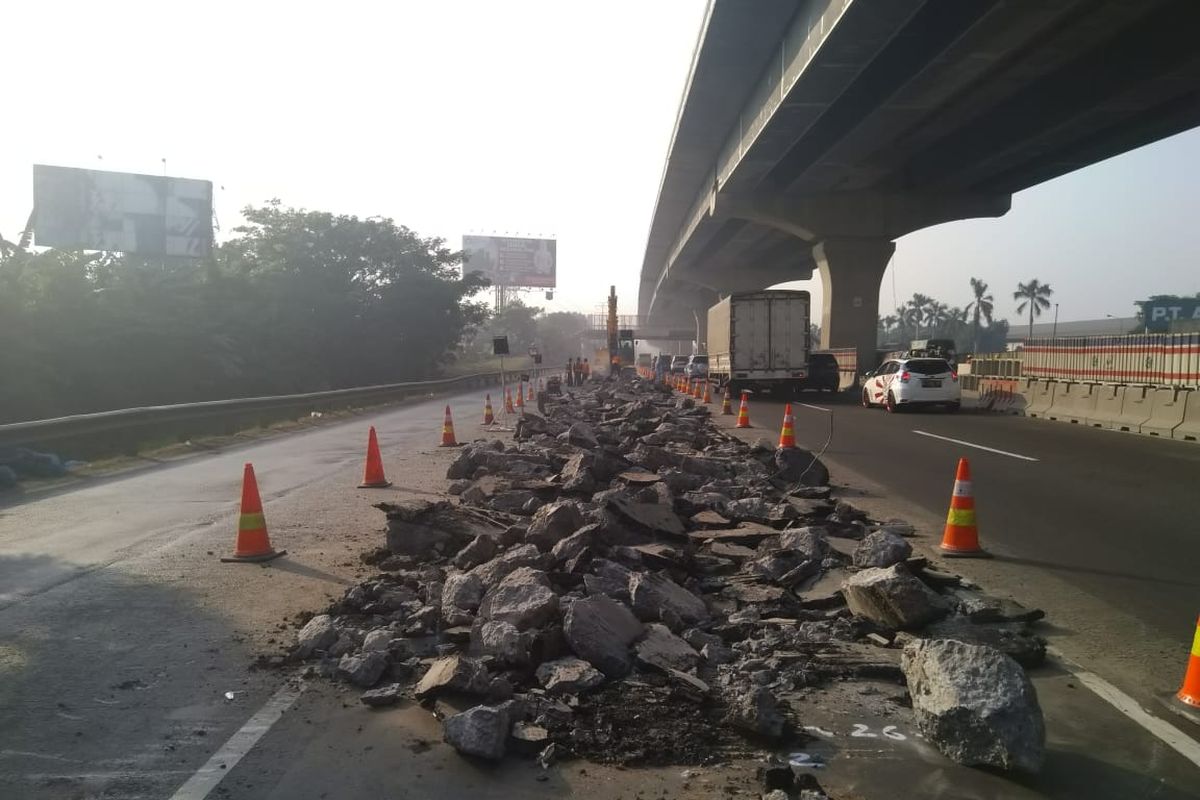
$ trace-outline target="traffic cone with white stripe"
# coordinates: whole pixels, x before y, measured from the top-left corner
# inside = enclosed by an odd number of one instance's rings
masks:
[[[446,404],[445,408],[441,447],[455,447],[459,444],[456,442],[451,413],[450,406]]]
[[[233,562],[252,563],[265,562],[286,554],[285,550],[275,551],[270,544],[255,474],[251,463],[245,463],[235,550],[234,555],[220,558],[222,562]]]
[[[495,423],[494,414],[490,398],[490,393],[485,395],[485,402],[483,420],[483,425],[491,425]]]
[[[534,385],[532,379],[528,385],[526,401],[535,401],[535,394]]]
[[[357,488],[386,488],[392,485],[385,476],[374,426],[370,426],[369,430],[367,450],[363,481],[359,484]]]
[[[704,386],[704,390],[702,400],[703,404],[710,404],[714,401],[712,399],[710,383],[707,381],[705,381]]]
[[[741,400],[737,420],[735,426],[737,428],[752,428],[749,417],[748,392],[744,391],[741,394]]]
[[[1200,711],[1200,620],[1198,620],[1189,656],[1187,668],[1182,685],[1174,697],[1193,715]]]
[[[515,392],[515,407],[523,413],[525,403],[524,400],[524,386],[523,382],[519,382],[518,386]]]
[[[730,390],[728,384],[727,383],[724,392],[721,415],[733,415]]]
[[[969,462],[965,457],[959,459],[953,491],[942,543],[940,547],[942,554],[948,557],[986,557],[990,555],[982,549],[979,542]]]
[[[783,449],[796,447],[794,431],[794,419],[790,403],[786,403],[785,407],[781,430],[778,444],[778,448]]]
[[[512,395],[510,386],[505,386],[504,392],[505,396],[505,414],[515,414]]]

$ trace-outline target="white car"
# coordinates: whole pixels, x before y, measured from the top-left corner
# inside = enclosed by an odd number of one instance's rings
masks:
[[[875,370],[866,374],[862,397],[863,406],[869,408],[876,405],[882,405],[890,412],[897,412],[906,407],[922,405],[941,405],[951,412],[959,411],[961,401],[961,388],[956,369],[944,358],[903,358],[887,360]]]

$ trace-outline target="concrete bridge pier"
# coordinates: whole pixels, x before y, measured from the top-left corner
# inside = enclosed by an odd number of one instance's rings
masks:
[[[821,349],[851,347],[856,349],[859,375],[873,364],[876,351],[877,324],[879,289],[884,272],[895,250],[895,243],[888,238],[828,238],[813,247],[813,255],[823,283],[823,301],[820,345]]]

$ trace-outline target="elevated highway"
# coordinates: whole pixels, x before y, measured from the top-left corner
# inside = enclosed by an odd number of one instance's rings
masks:
[[[638,312],[669,325],[704,325],[704,310],[721,295],[819,275],[825,284],[821,347],[855,347],[863,364],[874,351],[879,282],[900,235],[958,219],[1003,216],[1017,191],[1200,124],[1200,48],[1195,48],[1194,31],[1200,30],[1200,3],[1184,0],[1105,2],[1094,0],[801,0],[712,0],[703,22],[666,162],[641,272]]]

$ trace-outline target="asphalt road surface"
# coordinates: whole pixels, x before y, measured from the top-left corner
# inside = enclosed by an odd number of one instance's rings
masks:
[[[525,761],[490,770],[460,759],[438,739],[438,726],[419,708],[373,713],[356,704],[356,694],[316,680],[307,690],[280,671],[251,669],[255,654],[276,651],[294,635],[287,619],[299,611],[319,609],[365,571],[356,554],[380,542],[381,519],[372,502],[439,493],[452,451],[438,448],[443,400],[432,400],[88,484],[62,493],[0,505],[0,797],[24,800],[259,798],[495,797],[632,796],[708,797],[753,785],[753,766],[708,769],[684,791],[680,769],[619,771],[571,763],[542,777]],[[1026,462],[980,451],[973,459],[985,543],[1008,558],[987,562],[981,582],[1047,608],[1058,640],[1098,639],[1112,662],[1122,652],[1148,682],[1170,684],[1181,669],[1194,608],[1181,620],[1158,605],[1186,605],[1194,554],[1184,497],[1163,513],[1120,508],[1111,484],[1151,487],[1171,474],[1164,452],[1195,477],[1195,451],[1108,434],[1113,447],[1129,448],[1121,474],[1094,492],[1083,479],[1049,512],[1038,506],[1067,469],[1091,476],[1105,469],[1103,434],[1025,420],[919,415],[896,417],[841,406],[829,412],[798,408],[800,439],[820,445],[831,418],[835,425],[829,460],[852,496],[932,530],[943,515],[958,446],[905,432],[913,427],[970,440],[995,430],[983,443],[1044,460]],[[850,739],[851,723],[814,707],[811,719],[843,738],[820,744],[852,755],[833,760],[824,776],[867,797],[884,796],[898,784],[923,797],[1196,797],[1200,791],[1200,770],[1190,761],[1084,690],[1070,673],[1048,670],[1035,677],[1046,715],[1052,756],[1038,781],[1021,781],[951,764],[913,737],[902,743]],[[273,544],[290,552],[267,566],[221,565],[217,558],[231,549],[242,462],[255,463]],[[357,490],[367,422],[377,425],[392,489]],[[460,440],[478,435],[479,397],[452,398]],[[775,435],[779,409],[755,402],[754,419]],[[1080,495],[1112,509],[1071,516]],[[1161,565],[1165,576],[1187,584],[1162,590],[1148,573]],[[902,444],[902,459],[881,455],[876,443]],[[1114,645],[1111,630],[1131,627],[1135,638]],[[1035,450],[1028,431],[1053,428]],[[1070,544],[1098,545],[1077,558]],[[1109,619],[1090,620],[1094,608],[1108,609]],[[1119,525],[1140,520],[1123,538]],[[1163,649],[1147,657],[1147,641]]]
[[[852,475],[921,517],[928,545],[938,544],[960,455],[970,459],[981,542],[997,557],[991,561],[955,560],[947,567],[970,573],[991,589],[1000,582],[1017,600],[1046,608],[1056,645],[1147,702],[1179,687],[1200,606],[1200,445],[1028,418],[979,413],[949,414],[936,409],[890,414],[880,408],[864,409],[851,397],[811,394],[793,404],[798,445],[824,451],[836,482]],[[767,436],[777,437],[784,404],[756,398],[751,401],[751,420]]]

